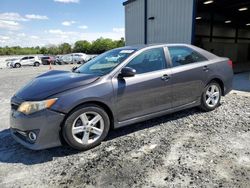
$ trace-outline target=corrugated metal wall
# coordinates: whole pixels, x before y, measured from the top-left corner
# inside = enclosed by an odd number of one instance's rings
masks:
[[[145,12],[144,5],[144,0],[139,0],[135,1],[126,5],[125,8],[125,27],[126,31],[125,35],[126,41],[126,45],[143,44],[144,42],[144,27],[145,29],[144,20],[144,16]]]
[[[193,0],[148,0],[148,18],[153,16],[156,18],[153,20],[148,20],[148,43],[160,43],[164,42],[171,43],[191,43],[192,36],[193,10]]]
[[[153,17],[156,19],[150,20],[147,19],[147,44],[156,43],[192,43],[193,14],[193,10],[194,0],[147,0],[148,4],[147,9],[147,18]],[[145,22],[144,5],[144,0],[137,0],[130,3],[125,6],[126,22],[126,45],[139,44],[144,44],[144,36],[145,32],[144,27]]]

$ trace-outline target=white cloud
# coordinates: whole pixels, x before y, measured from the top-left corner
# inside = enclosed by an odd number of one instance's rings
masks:
[[[0,13],[0,29],[8,30],[12,31],[13,30],[18,30],[22,28],[20,22],[29,21],[33,19],[42,20],[48,19],[48,17],[46,16],[32,14],[28,14],[24,16],[22,16],[18,13],[12,12],[6,12],[4,13]]]
[[[64,21],[63,23],[62,21],[62,25],[66,26],[70,26],[75,23],[77,22],[74,21]]]
[[[4,20],[0,20],[0,27],[1,29],[12,30],[19,30],[21,27],[19,23],[14,21]]]
[[[1,36],[0,34],[0,40],[9,40],[11,38],[8,36]]]
[[[80,40],[86,40],[91,41],[96,40],[96,39],[101,37],[106,38],[110,38],[114,40],[118,40],[125,35],[121,32],[114,32],[111,28],[111,32],[84,32],[84,30],[80,32],[76,31],[66,31],[59,29],[51,29],[35,35],[33,35],[28,33],[24,33],[20,32],[20,33],[9,31],[4,34],[5,38],[0,38],[0,46],[20,46],[24,47],[31,46],[38,46],[53,45],[57,45],[66,42],[72,44],[77,41]],[[10,38],[8,40],[6,36]]]
[[[31,39],[39,39],[39,37],[34,35],[30,36]]]
[[[45,31],[51,34],[65,35],[69,35],[74,34],[77,32],[72,32],[70,31],[66,32],[59,29],[52,29],[48,31]]]
[[[81,1],[79,0],[54,0],[55,2],[66,3],[79,3]]]
[[[29,20],[25,18],[20,15],[20,14],[12,12],[8,12],[4,13],[0,13],[0,20],[16,21],[27,21]]]
[[[25,37],[27,35],[24,33],[18,33],[17,36],[21,37]]]
[[[77,28],[81,29],[88,29],[88,26],[84,25],[82,25]]]
[[[47,20],[49,18],[46,16],[42,15],[28,14],[24,16],[29,19],[43,20]]]
[[[113,32],[119,32],[124,33],[125,32],[125,28],[113,28]]]

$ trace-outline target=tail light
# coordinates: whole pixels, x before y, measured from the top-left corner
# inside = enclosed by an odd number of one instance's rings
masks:
[[[228,60],[228,65],[232,68],[233,68],[233,64],[232,60]]]

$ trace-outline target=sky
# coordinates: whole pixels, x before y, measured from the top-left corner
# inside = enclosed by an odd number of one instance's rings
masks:
[[[100,37],[115,39],[119,39],[124,36],[124,27],[125,23],[124,12],[124,8],[122,4],[125,0],[0,0],[0,46],[20,46],[24,47],[39,46],[47,46],[67,42],[71,44],[78,40],[85,40],[92,41]]]

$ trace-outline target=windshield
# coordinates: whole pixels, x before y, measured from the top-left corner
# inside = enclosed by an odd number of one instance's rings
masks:
[[[75,72],[79,73],[95,75],[104,75],[109,73],[110,72],[117,66],[125,60],[132,54],[136,51],[133,49],[125,49],[127,50],[121,49],[115,49],[102,54],[84,64],[77,69],[76,70]]]

